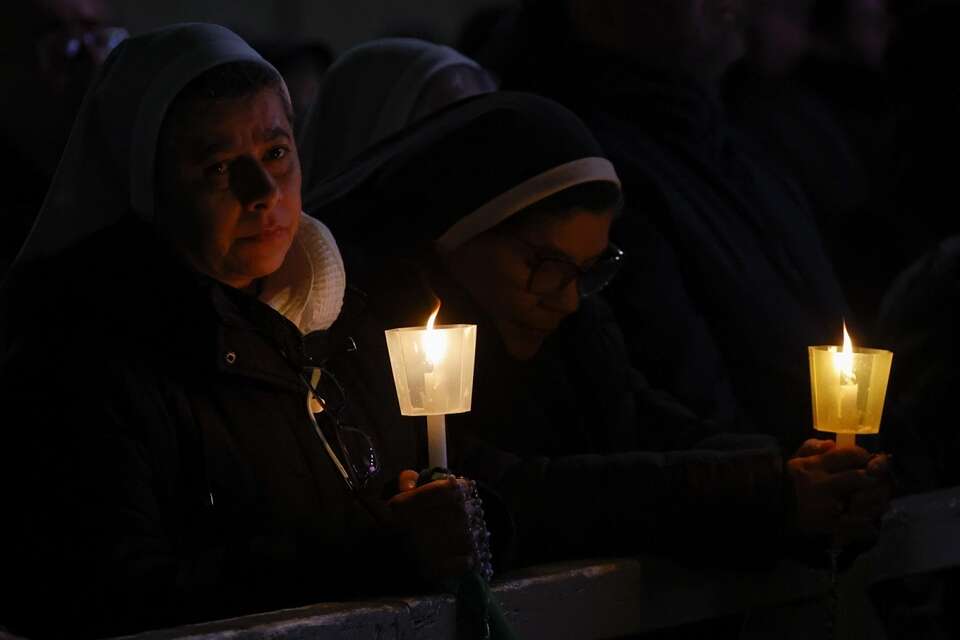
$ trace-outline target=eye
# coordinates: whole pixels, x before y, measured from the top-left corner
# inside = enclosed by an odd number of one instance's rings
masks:
[[[207,167],[204,171],[205,175],[210,178],[216,178],[225,176],[229,173],[229,168],[226,162],[217,162]]]
[[[283,146],[279,146],[273,148],[269,150],[266,156],[267,160],[279,160],[284,158],[288,155],[290,151],[287,147]]]

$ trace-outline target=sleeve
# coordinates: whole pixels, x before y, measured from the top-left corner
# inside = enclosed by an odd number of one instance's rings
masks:
[[[773,439],[762,436],[718,436],[701,442],[695,449],[679,452],[628,452],[619,454],[521,458],[475,440],[466,445],[461,467],[466,475],[492,486],[512,516],[517,535],[516,563],[529,564],[579,556],[626,555],[648,552],[665,553],[681,560],[702,565],[733,561],[741,567],[755,563],[761,567],[774,559],[781,550],[787,514],[792,509],[791,488]]]
[[[895,280],[884,299],[876,333],[878,343],[894,352],[889,394],[880,435],[881,446],[894,454],[894,468],[901,490],[906,493],[927,491],[960,483],[955,457],[960,448],[960,436],[947,416],[951,415],[960,385],[957,369],[960,353],[956,336],[960,312],[960,238],[953,236],[915,262]]]
[[[624,266],[604,296],[611,306],[624,333],[628,356],[636,369],[644,371],[651,386],[668,390],[679,401],[700,416],[711,419],[721,426],[744,420],[739,412],[727,369],[708,324],[693,302],[674,251],[650,219],[635,212],[628,212],[614,227],[615,240],[621,243],[627,253]],[[649,201],[656,207],[656,196],[650,196]]]

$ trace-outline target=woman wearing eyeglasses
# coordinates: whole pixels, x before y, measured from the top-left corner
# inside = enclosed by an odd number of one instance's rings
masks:
[[[620,330],[596,293],[611,279],[625,257],[608,239],[621,203],[619,178],[588,130],[571,112],[549,100],[523,94],[499,93],[462,102],[362,156],[351,168],[312,192],[327,195],[311,212],[331,226],[345,249],[351,282],[363,295],[348,295],[341,316],[330,331],[354,336],[365,369],[351,369],[345,384],[371,412],[367,423],[379,425],[385,467],[417,454],[413,435],[423,430],[418,420],[399,418],[396,403],[383,406],[362,397],[372,389],[392,390],[383,329],[422,325],[440,302],[440,323],[475,323],[479,326],[472,412],[447,417],[452,468],[483,482],[502,498],[518,532],[518,562],[525,563],[568,557],[669,549],[682,550],[687,558],[721,549],[740,550],[754,559],[782,547],[785,535],[841,532],[849,537],[862,536],[885,497],[885,483],[865,473],[866,457],[860,450],[833,451],[832,444],[812,440],[787,464],[765,436],[724,436],[666,397],[650,389],[628,363]],[[494,549],[505,536],[493,526]],[[845,499],[857,508],[841,515]],[[880,474],[882,459],[871,471]]]

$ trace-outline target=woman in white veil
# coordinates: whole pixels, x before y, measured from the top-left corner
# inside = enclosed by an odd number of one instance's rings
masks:
[[[323,339],[307,342],[304,334],[323,337],[340,310],[344,287],[343,262],[327,228],[301,213],[299,168],[286,88],[277,72],[237,35],[217,25],[191,24],[170,27],[126,40],[111,54],[85,100],[43,209],[0,295],[0,400],[8,417],[0,433],[0,492],[6,515],[0,541],[0,565],[18,592],[0,599],[0,624],[30,637],[111,635],[407,586],[410,579],[456,576],[465,571],[470,544],[463,508],[463,481],[443,480],[413,490],[409,472],[400,478],[404,493],[384,502],[375,462],[376,441],[345,425],[356,413],[331,372],[322,368],[331,350]],[[50,603],[56,603],[61,615],[47,616]]]
[[[449,47],[411,38],[385,38],[361,44],[343,53],[326,72],[316,99],[298,137],[304,169],[306,192],[314,185],[342,169],[360,153],[442,107],[464,98],[497,90],[497,81],[480,64]]]

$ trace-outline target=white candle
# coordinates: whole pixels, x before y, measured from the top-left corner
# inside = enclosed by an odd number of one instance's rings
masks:
[[[427,416],[428,434],[428,455],[430,468],[447,468],[447,452],[445,432],[445,414]]]
[[[857,399],[858,391],[858,385],[854,383],[852,384],[840,384],[838,398],[838,417],[841,424],[848,424],[855,429],[858,419]]]
[[[838,432],[836,435],[836,447],[851,447],[855,446],[855,440],[856,436],[854,433]]]

